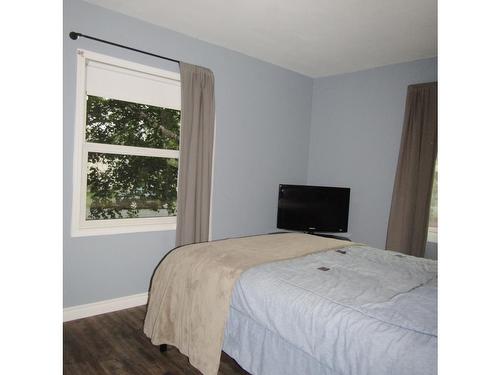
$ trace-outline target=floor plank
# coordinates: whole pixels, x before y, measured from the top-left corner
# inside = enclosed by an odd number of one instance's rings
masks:
[[[63,328],[63,364],[64,374],[71,375],[88,375],[101,374],[126,375],[130,374],[147,375],[200,375],[201,373],[189,364],[188,359],[175,348],[169,347],[169,351],[161,353],[158,346],[154,346],[144,334],[142,328],[146,310],[146,305],[133,308],[64,323]],[[222,353],[219,375],[250,375],[230,357]]]

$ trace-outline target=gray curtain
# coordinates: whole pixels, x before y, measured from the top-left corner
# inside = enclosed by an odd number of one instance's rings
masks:
[[[214,75],[209,69],[180,62],[181,86],[181,121],[177,208],[176,246],[206,241],[209,237],[209,230],[212,170],[212,162],[214,135],[215,107],[214,94]]]
[[[390,215],[387,234],[386,249],[398,251],[411,255],[422,257],[425,253],[434,167],[437,154],[437,82],[408,86],[404,122],[397,169],[394,185]]]

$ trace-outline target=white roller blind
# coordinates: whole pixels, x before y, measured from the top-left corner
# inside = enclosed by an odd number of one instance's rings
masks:
[[[124,68],[91,60],[87,60],[86,73],[86,91],[88,95],[98,96],[132,102],[179,110],[181,109],[180,97],[179,93],[180,87],[180,82],[176,80],[168,78]]]

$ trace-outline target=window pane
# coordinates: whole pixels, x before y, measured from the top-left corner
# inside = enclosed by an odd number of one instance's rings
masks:
[[[86,141],[90,142],[132,146],[179,150],[180,111],[148,105],[88,95],[87,104]]]
[[[127,218],[166,217],[176,215],[177,183],[178,160],[170,158],[118,155],[89,152],[87,166],[86,220],[120,219]]]
[[[429,220],[428,233],[428,241],[437,242],[438,218],[438,164],[436,159],[433,182],[432,192],[431,199]]]

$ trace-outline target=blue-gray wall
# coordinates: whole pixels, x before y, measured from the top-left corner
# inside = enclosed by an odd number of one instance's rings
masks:
[[[207,67],[214,71],[216,88],[216,133],[214,177],[213,224],[213,238],[263,233],[275,230],[277,188],[279,183],[305,183],[307,174],[308,140],[311,111],[312,79],[226,49],[215,46],[78,0],[64,0],[64,120],[64,188],[64,306],[83,304],[147,291],[152,271],[162,256],[174,246],[175,231],[70,238],[76,59],[76,48],[82,48],[158,67],[177,70],[176,64],[169,64],[161,60],[82,39],[73,42],[66,36],[73,30]]]
[[[351,187],[351,200],[349,224],[349,232],[353,240],[366,243],[381,248],[385,248],[386,233],[403,122],[407,85],[437,80],[437,58],[432,58],[413,62],[398,64],[352,73],[316,79],[314,80],[307,181],[310,184]]]
[[[77,0],[64,0],[64,138],[64,307],[146,292],[152,271],[163,255],[174,247],[175,231],[70,238],[76,59],[76,48],[82,48],[153,66],[177,71],[178,65],[82,39],[74,42],[66,36],[72,30],[114,41],[207,67],[214,71],[216,85],[216,135],[214,172],[213,239],[275,231],[277,188],[279,183],[304,183],[352,187],[349,230],[354,240],[384,248],[389,210],[402,126],[406,88],[409,84],[437,80],[437,59],[429,59],[314,80],[258,60]]]

